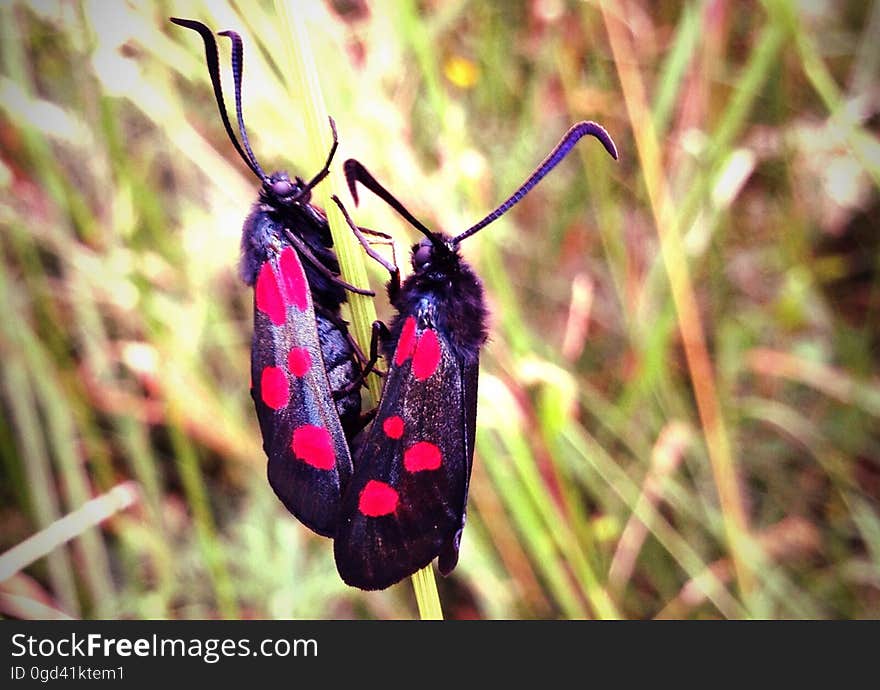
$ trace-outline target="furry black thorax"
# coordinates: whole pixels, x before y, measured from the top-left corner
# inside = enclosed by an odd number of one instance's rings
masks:
[[[478,361],[480,348],[487,339],[487,323],[488,315],[482,283],[473,270],[461,256],[458,247],[452,243],[450,237],[438,232],[435,237],[441,241],[436,243],[426,238],[412,247],[413,270],[397,291],[389,284],[389,299],[398,312],[391,325],[392,338],[385,345],[385,357],[391,359],[405,319],[411,315],[433,328],[447,341],[454,356],[464,365]]]
[[[286,172],[278,172],[266,179],[260,190],[260,198],[252,207],[251,211],[244,223],[241,244],[240,276],[247,285],[254,285],[261,265],[272,255],[277,255],[289,242],[285,233],[290,232],[300,239],[319,262],[333,274],[339,275],[340,271],[325,213],[322,209],[309,203],[310,192],[302,193],[306,183],[298,177],[291,182]],[[301,261],[315,302],[332,311],[338,311],[340,305],[347,300],[344,288],[329,280],[327,276],[316,270],[311,262],[301,256]]]

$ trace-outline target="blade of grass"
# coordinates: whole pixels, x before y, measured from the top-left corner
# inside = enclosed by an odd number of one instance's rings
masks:
[[[679,102],[678,98],[687,67],[691,64],[700,36],[700,14],[693,4],[686,4],[683,8],[671,47],[663,63],[658,80],[659,85],[655,99],[652,114],[656,135],[662,139],[666,134],[674,108]]]
[[[239,614],[234,586],[225,561],[222,545],[218,535],[196,450],[190,440],[181,430],[179,422],[180,414],[169,405],[168,417],[170,441],[174,451],[174,457],[182,483],[187,503],[191,511],[199,546],[203,555],[216,599],[219,614],[225,619],[238,618]]]
[[[492,433],[484,429],[478,429],[476,448],[490,477],[507,509],[509,515],[522,538],[524,547],[531,557],[535,567],[546,582],[549,591],[564,615],[572,619],[583,619],[588,617],[588,612],[576,591],[556,550],[552,540],[543,525],[542,520],[526,490],[510,468],[510,460],[504,447],[505,433]]]
[[[869,380],[863,381],[842,369],[806,359],[790,353],[778,351],[768,348],[756,348],[747,353],[745,360],[747,367],[756,373],[769,377],[784,378],[812,388],[846,405],[854,406],[874,417],[880,417],[880,386]]]
[[[858,93],[872,88],[876,83],[876,76],[880,71],[880,44],[877,40],[877,36],[880,36],[880,3],[875,0],[872,4],[868,20],[865,25],[850,75],[851,92]]]
[[[592,533],[583,512],[582,497],[573,489],[574,483],[557,447],[557,441],[564,427],[578,422],[570,413],[575,385],[571,377],[563,370],[539,361],[534,361],[528,379],[541,382],[537,413],[540,433],[530,433],[519,424],[519,433],[512,428],[505,434],[519,477],[544,521],[544,529],[552,536],[561,557],[569,561],[571,569],[590,605],[595,617],[603,619],[620,618],[620,614],[600,580],[593,562],[587,555],[593,545]],[[539,470],[538,459],[542,457],[549,457],[549,468],[545,473]],[[547,448],[541,448],[539,439],[546,439]]]
[[[438,122],[445,123],[446,103],[441,86],[440,76],[435,57],[435,43],[431,34],[425,26],[420,13],[413,0],[403,0],[398,3],[395,15],[400,26],[400,32],[408,40],[424,80],[429,106]]]
[[[29,331],[22,329],[25,357],[31,372],[35,392],[46,420],[45,433],[56,463],[67,507],[87,504],[92,491],[86,464],[76,451],[80,446],[70,409],[73,403],[56,383],[57,377],[45,375],[53,369],[52,363],[38,342],[29,339]],[[108,618],[114,607],[114,593],[107,550],[101,531],[87,528],[81,531],[73,545],[76,550],[80,564],[79,570],[89,593],[92,614],[99,618]]]
[[[543,524],[539,527],[549,535],[561,558],[568,560],[582,591],[587,597],[596,617],[604,619],[620,618],[620,614],[608,596],[593,568],[583,551],[583,544],[579,543],[540,474],[537,468],[534,456],[524,435],[508,432],[504,437],[504,441],[511,458],[519,480],[532,503],[538,517]]]
[[[8,348],[0,370],[0,380],[11,415],[11,425],[15,433],[29,492],[29,505],[23,506],[30,511],[37,527],[43,529],[61,517],[60,503],[54,483],[36,404],[36,395],[29,379],[26,364],[20,354],[22,346],[20,336],[27,326],[16,319],[5,318],[0,325],[0,331]],[[81,610],[69,554],[62,548],[48,553],[46,562],[53,593],[60,601],[66,613],[77,617]],[[10,315],[18,313],[12,306],[22,300],[15,298],[12,284],[8,280],[4,255],[0,252],[0,313]]]
[[[821,58],[819,51],[809,33],[802,27],[795,8],[791,2],[786,0],[765,0],[763,4],[786,23],[789,33],[794,39],[799,52],[804,72],[816,92],[827,108],[831,119],[841,130],[843,136],[853,156],[871,177],[876,185],[880,188],[880,146],[875,135],[865,130],[845,107],[845,101],[831,73]]]
[[[633,132],[660,243],[661,253],[669,280],[687,363],[721,506],[728,542],[740,586],[746,595],[752,589],[753,578],[749,564],[743,554],[748,538],[748,518],[739,490],[735,460],[715,383],[715,376],[706,345],[702,322],[678,228],[673,223],[672,208],[662,166],[661,155],[646,99],[644,86],[631,45],[631,37],[620,21],[612,16],[604,0],[600,3]]]
[[[483,462],[481,462],[474,465],[469,492],[469,504],[475,508],[476,518],[468,518],[469,529],[473,529],[474,522],[492,526],[490,535],[487,526],[483,528],[487,550],[497,551],[497,557],[504,569],[517,583],[517,605],[530,612],[547,611],[549,603],[537,579],[535,571],[521,542],[503,507],[497,490],[486,475]],[[499,592],[497,596],[502,597],[505,593]]]
[[[28,597],[4,592],[0,592],[0,613],[7,615],[14,619],[50,621],[55,620],[76,620],[66,613]]]
[[[852,493],[849,498],[853,519],[859,530],[876,573],[880,576],[880,517],[878,517],[876,503]]]
[[[640,502],[641,489],[614,461],[612,457],[585,431],[571,427],[563,430],[563,438],[576,454],[597,472],[608,485],[623,501],[634,515],[644,524],[691,578],[695,579],[695,584],[718,609],[721,613],[729,618],[741,618],[746,613],[741,604],[711,572],[704,561],[694,549],[659,512],[646,502]],[[583,469],[582,463],[575,463],[574,467]]]
[[[549,592],[566,617],[582,619],[589,617],[589,612],[570,574],[566,544],[555,535],[558,519],[553,516],[552,504],[554,499],[547,494],[540,479],[535,477],[535,460],[523,430],[527,423],[509,387],[497,377],[486,376],[480,388],[480,407],[485,410],[477,430],[476,447],[485,469],[506,508],[510,519],[520,536],[525,550],[530,556],[535,568],[546,582]],[[505,414],[497,414],[495,410],[504,410]]]
[[[25,568],[40,558],[50,553],[60,545],[80,536],[90,529],[118,512],[126,509],[138,501],[139,493],[135,482],[123,482],[106,493],[91,499],[72,512],[57,520],[44,529],[21,542],[11,549],[0,555],[0,582],[4,581]]]
[[[307,24],[308,14],[302,6],[293,7],[291,0],[275,0],[275,6],[284,36],[291,39],[284,41],[287,69],[284,74],[292,76],[287,86],[292,101],[298,102],[306,114],[308,146],[313,150],[309,158],[322,161],[330,145],[328,118],[318,73],[311,50]],[[362,251],[350,232],[336,204],[330,201],[330,197],[340,185],[336,182],[337,174],[332,174],[315,190],[316,196],[326,211],[342,273],[345,279],[356,286],[368,286],[367,274]],[[349,293],[352,333],[364,352],[368,352],[372,322],[376,319],[375,308],[370,297]],[[430,565],[413,575],[413,585],[421,618],[443,618],[432,569]],[[371,376],[367,382],[374,403],[378,401],[381,393],[379,377]]]
[[[651,466],[644,480],[638,502],[651,504],[653,509],[658,510],[665,498],[663,491],[664,485],[663,479],[674,471],[680,463],[691,435],[691,430],[680,422],[672,422],[663,429],[655,444],[651,456]],[[647,526],[638,519],[635,514],[631,514],[619,538],[608,574],[609,583],[617,591],[621,591],[631,577],[648,532]]]
[[[13,428],[15,429],[30,492],[30,501],[34,522],[38,528],[46,528],[60,518],[59,500],[52,481],[51,470],[40,431],[40,426],[33,396],[24,365],[14,357],[7,355],[1,372],[6,399],[11,411]],[[62,547],[47,554],[46,563],[53,594],[57,597],[66,613],[73,616],[80,615],[80,605],[69,554]]]

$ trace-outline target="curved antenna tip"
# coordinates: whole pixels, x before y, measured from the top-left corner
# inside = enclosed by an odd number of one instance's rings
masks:
[[[496,220],[516,204],[567,155],[579,140],[586,135],[590,135],[598,139],[609,154],[616,160],[618,156],[616,147],[611,137],[605,129],[597,123],[592,121],[582,121],[572,125],[553,150],[523,184],[504,202],[487,216],[477,223],[453,238],[452,242],[456,245]]]
[[[589,134],[597,138],[609,154],[615,160],[619,160],[618,150],[612,138],[606,129],[601,125],[593,121],[583,121],[573,126],[570,131],[580,130],[583,135]]]
[[[350,193],[354,201],[355,206],[359,206],[359,199],[356,182],[357,182],[358,170],[361,166],[359,162],[355,159],[350,158],[345,161],[343,165],[344,173]]]

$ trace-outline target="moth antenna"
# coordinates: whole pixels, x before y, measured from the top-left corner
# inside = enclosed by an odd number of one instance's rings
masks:
[[[338,140],[337,131],[334,119],[328,115],[329,124],[330,124],[332,135],[332,145],[327,158],[323,167],[305,186],[302,193],[304,194],[313,188],[328,175],[330,165],[338,147]]]
[[[357,206],[359,202],[356,185],[358,181],[387,203],[414,227],[423,234],[436,246],[445,248],[444,244],[435,233],[430,230],[417,219],[386,189],[374,178],[360,162],[354,159],[347,159],[343,165],[348,187]]]
[[[521,186],[503,203],[483,219],[454,238],[451,242],[456,245],[496,220],[516,204],[554,168],[557,164],[561,162],[579,140],[586,135],[591,135],[597,138],[612,157],[616,160],[618,156],[616,146],[607,131],[600,125],[591,121],[582,121],[572,126],[557,145]]]
[[[217,44],[212,31],[203,23],[193,20],[171,17],[170,21],[180,26],[196,31],[202,37],[205,48],[206,61],[219,111],[226,131],[236,150],[242,159],[260,180],[265,179],[265,175],[253,161],[252,157],[248,157],[242,148],[233,130],[226,111],[219,72],[219,58]]]
[[[258,174],[261,179],[265,180],[267,176],[257,161],[250,145],[243,119],[241,91],[242,87],[243,59],[243,44],[240,36],[236,31],[228,30],[219,32],[219,35],[229,37],[232,43],[232,50],[231,61],[234,79],[235,91],[235,105],[238,124],[243,146],[247,153],[250,160],[252,169]]]

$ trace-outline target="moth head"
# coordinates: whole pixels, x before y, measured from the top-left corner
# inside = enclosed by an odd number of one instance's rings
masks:
[[[411,261],[414,271],[419,274],[440,279],[448,275],[458,261],[457,247],[448,236],[433,232],[431,236],[426,236],[411,247]]]
[[[263,200],[275,205],[286,206],[296,203],[307,203],[310,197],[310,193],[303,180],[297,177],[292,181],[287,172],[281,171],[264,178],[261,193]]]

